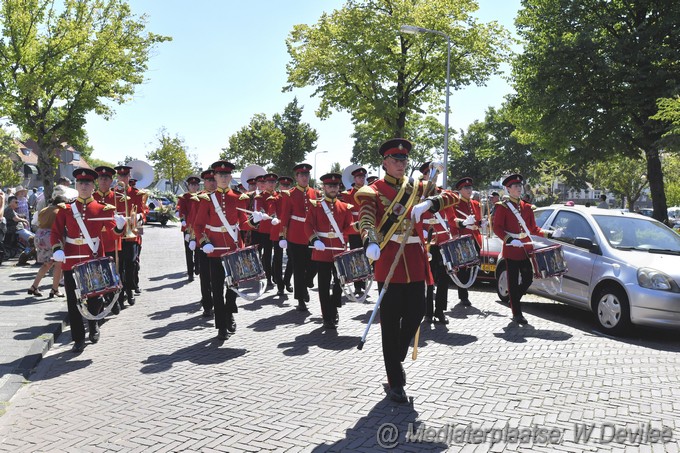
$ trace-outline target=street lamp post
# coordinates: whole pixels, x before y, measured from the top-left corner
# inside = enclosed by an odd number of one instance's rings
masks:
[[[320,151],[315,153],[314,158],[314,184],[317,184],[317,178],[316,180],[317,172],[317,163],[316,159],[318,155],[318,154],[322,154],[330,152],[326,150],[324,151]]]
[[[448,162],[448,153],[449,149],[448,145],[449,125],[449,112],[450,78],[450,59],[451,41],[449,36],[445,33],[440,31],[428,29],[420,27],[407,25],[402,25],[400,28],[400,32],[409,34],[428,33],[436,34],[445,37],[447,40],[447,55],[446,78],[445,114],[444,149],[444,163],[443,182],[442,187],[447,188]]]

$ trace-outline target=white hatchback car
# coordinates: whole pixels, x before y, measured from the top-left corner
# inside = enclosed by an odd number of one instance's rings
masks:
[[[631,324],[661,327],[680,328],[680,235],[654,219],[633,213],[579,206],[553,205],[535,210],[536,223],[545,229],[563,228],[563,236],[552,240],[541,237],[531,236],[536,248],[561,243],[568,269],[558,285],[550,285],[535,279],[529,291],[594,313],[596,320],[604,331],[613,334],[623,333]],[[496,269],[498,295],[502,300],[507,301],[507,275],[502,257]]]

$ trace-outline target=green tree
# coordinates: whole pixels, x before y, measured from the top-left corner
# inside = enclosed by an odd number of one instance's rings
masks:
[[[637,157],[613,157],[609,159],[592,164],[590,168],[593,186],[603,188],[615,194],[627,202],[627,208],[632,212],[642,192],[650,184],[646,175],[647,166],[643,157],[642,153]]]
[[[348,0],[344,7],[329,14],[324,13],[315,25],[300,24],[294,27],[286,41],[290,60],[287,66],[288,84],[284,90],[309,86],[316,86],[314,94],[320,96],[320,106],[317,115],[322,118],[328,117],[333,109],[350,112],[356,126],[370,129],[373,135],[386,139],[394,136],[407,138],[409,117],[414,113],[436,113],[442,111],[446,79],[447,41],[441,36],[430,34],[406,35],[399,32],[401,25],[413,25],[443,32],[451,38],[451,89],[455,90],[472,83],[481,84],[496,72],[508,49],[508,32],[495,22],[481,24],[470,14],[478,9],[477,2],[469,0]]]
[[[516,21],[518,32],[525,42],[524,51],[513,63],[514,87],[517,93],[514,119],[523,142],[534,143],[570,159],[580,160],[607,159],[611,156],[624,156],[635,159],[644,151],[655,216],[659,220],[666,219],[666,203],[660,155],[660,140],[670,127],[651,118],[657,111],[656,99],[673,97],[680,87],[680,34],[676,31],[680,19],[680,3],[651,0],[614,0],[603,2],[588,0],[525,0]]]
[[[88,163],[93,169],[99,166],[108,166],[112,168],[118,165],[106,160],[92,157],[90,157],[87,161]]]
[[[13,137],[2,128],[0,128],[0,190],[4,187],[17,185],[22,181],[21,164],[13,161],[10,157],[12,154],[17,152],[17,145]]]
[[[658,111],[651,119],[664,122],[670,126],[670,130],[663,135],[663,145],[676,151],[680,150],[680,96],[676,96],[673,98],[664,98],[657,100]]]
[[[306,155],[312,152],[316,149],[316,142],[318,139],[318,133],[308,124],[301,121],[303,107],[298,105],[297,97],[285,107],[283,114],[275,114],[273,118],[274,123],[278,129],[282,132],[284,139],[279,153],[275,154],[273,161],[273,166],[272,171],[280,175],[288,175],[292,173],[292,169],[295,165],[304,161]]]
[[[58,152],[62,143],[83,143],[86,114],[93,111],[107,118],[113,114],[111,103],[122,103],[131,99],[136,85],[143,82],[151,48],[171,38],[146,32],[146,17],[136,17],[131,13],[129,5],[123,0],[2,0],[0,7],[0,116],[5,116],[24,133],[32,137],[37,143],[38,164],[46,191],[46,197],[50,197],[58,162]]]
[[[680,157],[676,154],[669,154],[665,155],[663,162],[664,168],[665,186],[667,201],[670,206],[680,206]]]
[[[184,142],[184,139],[178,136],[171,137],[167,131],[163,128],[158,133],[156,138],[158,143],[157,148],[146,155],[147,158],[153,166],[158,179],[163,178],[170,180],[173,193],[177,191],[179,187],[179,183],[183,181],[194,172],[194,167],[189,157],[187,148]]]
[[[276,154],[280,152],[284,139],[284,135],[277,127],[273,120],[268,119],[265,114],[256,114],[251,119],[250,123],[242,128],[236,133],[229,138],[229,146],[223,149],[220,154],[220,158],[225,159],[235,164],[238,170],[240,170],[249,165],[254,164],[264,167],[270,166]]]

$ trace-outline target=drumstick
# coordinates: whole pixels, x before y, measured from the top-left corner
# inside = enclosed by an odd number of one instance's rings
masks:
[[[344,251],[345,249],[346,248],[336,247],[330,247],[326,246],[324,250],[329,250]],[[308,248],[312,249],[316,249],[315,248],[314,246],[308,246]]]
[[[103,218],[86,218],[83,220],[101,221],[110,221],[115,220],[114,217],[105,217]],[[126,219],[129,219],[129,217],[126,217]]]
[[[89,258],[92,256],[88,255],[73,255],[69,256],[65,256],[65,259],[76,259],[85,258]]]
[[[415,335],[413,348],[412,355],[412,359],[414,362],[417,358],[418,352],[418,346],[420,331],[420,325],[419,325]]]
[[[238,207],[235,209],[251,214],[253,214],[253,211]],[[267,214],[263,213],[261,213],[263,216],[263,220],[270,220],[273,218]]]
[[[214,250],[229,250],[232,248],[228,247],[214,247]]]

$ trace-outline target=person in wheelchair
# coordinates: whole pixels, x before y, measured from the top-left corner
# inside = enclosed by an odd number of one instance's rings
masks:
[[[7,230],[6,231],[3,243],[6,249],[15,250],[18,248],[18,231],[23,228],[29,228],[29,221],[26,219],[18,215],[17,211],[18,205],[18,200],[16,196],[10,196],[7,201],[7,205],[4,210],[4,218]]]

